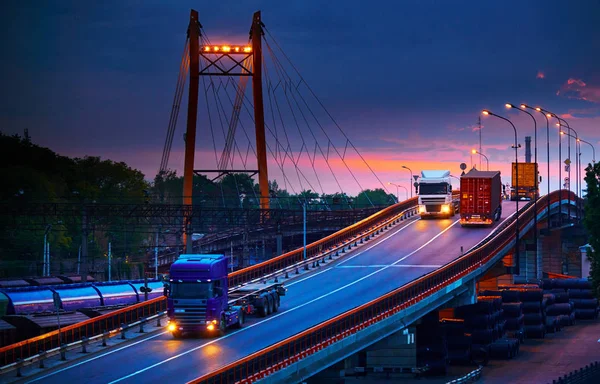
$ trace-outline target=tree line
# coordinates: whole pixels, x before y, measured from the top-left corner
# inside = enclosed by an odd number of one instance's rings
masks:
[[[0,202],[7,204],[51,203],[164,204],[182,204],[183,192],[183,177],[171,170],[159,173],[151,181],[140,171],[132,168],[125,163],[90,156],[71,158],[60,155],[47,148],[34,144],[28,135],[6,135],[0,132],[0,159],[2,166],[3,181],[0,185]],[[44,233],[50,245],[52,260],[52,273],[73,273],[83,237],[83,217],[57,217],[37,218],[0,216],[0,277],[41,275],[42,268]],[[154,245],[153,233],[127,230],[124,219],[115,218],[97,227],[88,228],[88,258],[93,263],[88,266],[94,273],[104,272],[109,241],[115,262],[113,269],[124,270],[125,276],[132,267],[132,261],[142,261],[148,248]],[[251,209],[259,207],[259,186],[249,174],[234,173],[211,179],[205,175],[193,176],[193,203],[212,208]],[[322,209],[331,210],[390,205],[396,198],[382,189],[366,190],[355,196],[349,196],[343,193],[319,194],[308,189],[296,194],[290,193],[275,181],[270,181],[271,209],[302,209],[302,203],[309,209]],[[134,268],[144,268],[139,264]]]

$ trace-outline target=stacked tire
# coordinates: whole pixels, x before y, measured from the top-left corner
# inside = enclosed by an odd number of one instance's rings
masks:
[[[545,301],[544,309],[545,317],[546,333],[554,333],[560,331],[562,328],[562,324],[560,315],[554,314],[552,307],[555,303],[555,295],[552,293],[544,293],[543,298],[544,303]],[[565,316],[568,323],[570,317]]]
[[[424,368],[425,375],[445,375],[447,371],[448,354],[445,330],[441,325],[438,319],[438,311],[434,311],[422,318],[420,323],[417,327],[416,348],[417,346],[417,367]]]
[[[543,302],[543,291],[539,288],[520,288],[520,293],[523,311],[524,327],[525,336],[528,338],[544,338],[546,333],[546,318],[545,305],[547,301]]]
[[[571,302],[567,290],[573,284],[568,281],[572,279],[543,279],[543,285],[544,293],[549,294],[554,296],[554,300],[553,304],[547,306],[546,311],[547,317],[556,317],[559,327],[562,327],[574,325],[575,321],[574,303]]]
[[[441,320],[441,325],[444,330],[447,342],[448,360],[449,364],[457,365],[470,364],[471,360],[472,334],[466,333],[465,321],[463,319],[453,318],[446,318]]]
[[[570,301],[574,304],[575,319],[597,319],[599,311],[598,303],[598,299],[594,297],[591,289],[569,289],[568,292]]]

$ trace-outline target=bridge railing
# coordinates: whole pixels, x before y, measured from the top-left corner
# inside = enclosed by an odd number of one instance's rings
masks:
[[[306,246],[306,258],[309,259],[335,247],[340,244],[355,238],[365,231],[381,222],[417,205],[417,196],[408,200],[390,206],[360,221],[311,244]],[[303,261],[304,257],[303,248],[299,248],[261,263],[236,271],[229,275],[229,287],[234,287],[262,277],[291,266]]]
[[[425,298],[452,284],[461,284],[461,279],[483,266],[513,241],[515,233],[515,221],[513,216],[512,220],[494,237],[482,246],[462,256],[434,271],[410,282],[380,297],[279,342],[190,382],[191,383],[213,383],[252,382],[265,376],[269,373],[285,367],[353,334],[369,326],[393,315],[419,302]],[[520,227],[534,218],[534,206],[530,205],[524,212],[520,213]],[[549,199],[551,204],[559,200],[559,191],[555,191],[540,200],[544,203]],[[562,190],[562,199],[576,200],[575,194]],[[538,212],[545,209],[546,204],[539,204]]]
[[[61,346],[61,344],[67,344],[79,341],[84,337],[89,338],[120,327],[124,324],[128,324],[153,315],[166,310],[166,298],[161,296],[150,300],[132,305],[122,309],[92,318],[79,323],[67,326],[61,328],[60,332],[57,330],[26,340],[0,348],[0,367],[13,363],[18,359],[23,359],[37,354],[42,351],[47,351]]]

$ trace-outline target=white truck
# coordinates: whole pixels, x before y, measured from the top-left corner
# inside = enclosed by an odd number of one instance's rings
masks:
[[[422,217],[441,217],[441,218],[454,216],[458,208],[458,198],[456,201],[453,199],[450,170],[422,170],[420,179],[417,184],[418,192],[418,198],[419,212]]]

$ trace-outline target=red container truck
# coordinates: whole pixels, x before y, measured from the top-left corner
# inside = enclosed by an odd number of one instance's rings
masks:
[[[474,169],[461,177],[460,184],[460,222],[461,226],[476,225],[491,225],[500,219],[502,211],[502,187],[500,173],[499,171],[481,171]]]

